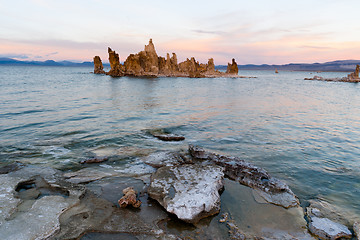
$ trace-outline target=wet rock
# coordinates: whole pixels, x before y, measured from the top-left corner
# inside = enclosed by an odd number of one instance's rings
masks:
[[[223,187],[223,168],[211,165],[191,164],[183,164],[185,165],[170,167],[163,167],[158,169],[151,177],[150,187],[148,189],[148,193],[150,197],[158,201],[169,213],[173,213],[180,219],[186,222],[192,223],[196,223],[202,218],[218,213],[220,210],[220,197],[219,192]]]
[[[359,222],[355,222],[353,225],[353,230],[356,237],[356,239],[360,240],[358,239],[360,239],[360,224]]]
[[[90,158],[82,161],[79,163],[83,164],[88,163],[86,164],[96,163],[100,163],[108,160],[108,157],[92,157],[94,158]]]
[[[327,218],[335,222],[337,222],[346,226],[351,227],[352,223],[357,220],[357,217],[352,214],[352,213],[333,205],[326,201],[322,199],[313,199],[309,201],[310,206],[306,208],[308,216],[315,216],[321,218]]]
[[[348,228],[342,224],[336,223],[327,218],[321,218],[313,216],[310,221],[309,225],[309,229],[311,233],[317,236],[322,239],[329,239],[333,240],[341,238],[350,238],[353,236],[352,235]]]
[[[236,74],[237,76],[238,72],[238,66],[234,58],[233,57],[231,65],[229,62],[227,68],[226,73],[231,74]]]
[[[191,160],[188,158],[183,154],[176,152],[157,152],[151,154],[145,158],[144,159],[143,161],[147,164],[155,168],[159,168],[165,166],[173,166],[182,164],[187,163],[191,163]]]
[[[160,140],[165,141],[181,141],[185,140],[185,137],[174,134],[163,134],[159,135],[153,135]]]
[[[345,238],[351,238],[352,235],[348,228],[344,225],[334,221],[341,220],[342,217],[338,214],[332,209],[330,204],[322,201],[317,202],[315,201],[311,201],[311,205],[306,208],[306,213],[309,219],[309,229],[311,233],[323,239],[337,239],[342,237]],[[328,213],[330,215],[324,215]],[[331,220],[328,218],[332,218]]]
[[[230,239],[235,240],[243,240],[247,239],[246,237],[232,221],[228,221],[227,224],[227,225],[229,229],[229,231]]]
[[[124,196],[118,201],[119,206],[123,208],[124,208],[130,205],[136,208],[139,208],[141,204],[141,201],[136,199],[138,198],[135,196],[137,195],[136,191],[132,188],[134,187],[127,187],[129,188],[125,188],[123,191]]]
[[[304,80],[324,80],[324,78],[319,76],[316,76],[316,75],[312,78],[304,78]]]
[[[0,231],[3,239],[15,239],[19,240],[24,239],[46,239],[50,237],[59,230],[60,226],[58,219],[60,215],[70,204],[68,200],[60,196],[47,196],[35,201],[29,211],[23,212],[19,214],[14,218],[10,220],[3,222],[0,226]]]
[[[148,132],[153,136],[163,141],[182,141],[186,139],[184,138],[186,137],[175,134],[165,132],[164,129],[153,129]]]
[[[15,193],[16,193],[15,190],[16,186],[21,179],[22,178],[16,178],[10,177],[6,175],[0,175],[0,183],[1,181],[0,188],[0,225],[16,211],[16,208],[20,201],[20,199],[14,197]]]
[[[253,188],[257,190],[258,194],[264,198],[268,202],[285,207],[285,208],[294,207],[299,205],[299,201],[295,194],[291,190],[287,184],[273,177],[265,170],[245,161],[235,157],[224,156],[206,151],[202,148],[190,145],[189,150],[190,154],[195,158],[210,161],[224,168],[224,172],[227,177],[240,183]]]
[[[84,193],[84,188],[73,186],[62,181],[61,177],[51,178],[47,175],[50,172],[48,168],[28,167],[24,167],[23,169],[0,176],[1,186],[0,193],[0,231],[1,239],[47,239],[55,234],[60,229],[59,217],[65,210],[78,202],[80,197]],[[52,182],[47,182],[49,178]]]
[[[153,136],[159,139],[159,140],[166,141],[181,141],[185,140],[185,137],[183,136],[178,135],[165,132],[163,129],[153,129],[148,131]]]
[[[84,168],[80,170],[75,172],[73,172],[65,173],[64,176],[66,180],[67,181],[76,184],[83,183],[87,183],[101,179],[107,177],[115,176],[116,174],[115,172],[111,172],[107,171],[107,172],[92,168]]]
[[[6,174],[10,172],[16,171],[23,167],[24,167],[24,165],[20,163],[16,162],[12,163],[6,164],[0,167],[0,174]]]
[[[93,60],[94,62],[94,73],[97,74],[105,74],[105,71],[103,69],[103,65],[100,57],[99,56],[95,56]]]

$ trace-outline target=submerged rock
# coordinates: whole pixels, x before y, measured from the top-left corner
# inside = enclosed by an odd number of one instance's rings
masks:
[[[130,205],[136,208],[139,208],[141,204],[141,201],[139,200],[137,200],[136,195],[137,194],[133,187],[128,187],[123,190],[123,192],[124,196],[118,201],[119,206],[123,208],[124,208]]]
[[[281,239],[288,240],[299,239],[303,240],[307,239],[316,240],[308,233],[307,226],[307,222],[305,221],[303,208],[299,206],[286,209],[280,206],[268,203],[264,201],[260,203],[254,199],[252,193],[254,190],[249,187],[225,178],[225,189],[221,196],[221,212],[229,213],[226,218],[226,214],[222,219],[224,225],[226,224],[228,228],[235,226],[233,233],[229,232],[230,236],[240,231],[247,239]],[[227,225],[228,222],[232,223],[232,226]]]
[[[240,183],[253,188],[257,190],[258,194],[264,198],[268,202],[285,207],[285,208],[294,207],[299,205],[299,201],[295,194],[291,190],[287,184],[273,177],[265,170],[245,161],[235,157],[224,156],[206,151],[202,148],[189,145],[189,153],[195,158],[210,161],[224,168],[224,172],[227,177]]]
[[[80,170],[75,172],[73,172],[65,173],[64,176],[66,180],[67,181],[76,184],[83,183],[87,183],[98,180],[103,178],[113,176],[117,174],[113,172],[108,172],[97,170],[99,169],[88,168],[84,168]]]
[[[148,193],[150,197],[158,201],[169,213],[173,213],[180,219],[186,222],[192,223],[196,223],[202,218],[217,214],[220,210],[220,197],[219,192],[223,187],[224,176],[222,167],[210,165],[192,164],[185,164],[180,166],[166,167],[159,168],[151,177],[150,187],[148,189]]]

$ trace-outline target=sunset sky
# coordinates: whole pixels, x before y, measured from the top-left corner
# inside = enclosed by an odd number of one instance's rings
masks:
[[[140,52],[151,37],[159,55],[165,56],[167,52],[177,52],[179,62],[192,55],[202,63],[212,56],[215,60],[215,64],[225,64],[234,57],[239,64],[271,64],[324,62],[333,60],[360,59],[360,0],[304,0],[300,1],[278,0],[261,0],[245,1],[241,0],[207,1],[200,0],[164,1],[156,0],[150,1],[140,0],[136,1],[68,0],[0,0],[0,57],[10,57],[22,60],[56,60],[91,61],[94,55],[100,55],[105,63],[107,59],[107,47],[110,46],[120,54],[121,62],[128,54]]]

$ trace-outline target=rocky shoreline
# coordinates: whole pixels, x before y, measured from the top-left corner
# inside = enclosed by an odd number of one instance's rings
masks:
[[[315,76],[312,78],[304,78],[304,80],[314,80],[321,81],[338,82],[347,82],[356,83],[360,82],[359,72],[360,68],[360,65],[357,65],[355,71],[349,74],[348,75],[347,77],[339,78],[326,78],[319,76]]]
[[[243,78],[247,78],[244,76],[238,76],[238,66],[234,58],[232,62],[228,64],[226,72],[222,72],[215,70],[214,59],[210,58],[207,64],[199,63],[194,57],[188,58],[183,62],[178,63],[177,56],[174,52],[171,57],[168,52],[166,58],[157,55],[152,39],[150,39],[149,44],[145,46],[144,50],[136,54],[131,54],[125,59],[124,64],[120,64],[119,54],[114,51],[110,48],[108,48],[109,60],[111,69],[108,73],[104,71],[101,59],[98,55],[94,57],[94,74],[106,74],[115,77],[129,76],[142,77],[179,77],[202,78],[215,78],[220,77]]]
[[[351,238],[359,233],[359,224],[337,210],[328,203],[321,200],[311,200],[305,211],[299,205],[299,200],[286,183],[273,177],[265,170],[236,157],[221,155],[190,144],[189,149],[172,152],[154,152],[138,158],[140,162],[150,167],[145,171],[118,171],[108,167],[101,166],[102,162],[95,161],[82,164],[80,170],[73,172],[63,172],[51,168],[31,166],[13,163],[0,168],[1,189],[0,202],[0,239],[82,239],[87,237],[113,234],[131,239],[211,239],[312,239],[320,238],[325,239]],[[246,209],[253,209],[251,214],[243,212],[240,219],[236,219],[236,214],[232,214],[237,204]],[[247,225],[251,224],[254,213],[260,216],[252,230],[242,225],[240,220],[247,221]],[[266,220],[270,215],[276,223],[272,228]],[[175,221],[180,230],[174,230],[171,226]],[[229,197],[234,200],[228,202]]]

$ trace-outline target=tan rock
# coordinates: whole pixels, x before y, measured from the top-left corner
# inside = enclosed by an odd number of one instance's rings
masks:
[[[213,58],[210,58],[208,61],[208,62],[206,70],[208,73],[214,73],[215,71],[215,67]]]
[[[114,76],[124,76],[124,71],[121,65],[120,64],[119,55],[109,47],[108,49],[109,59],[111,69],[107,74],[107,75]]]
[[[115,77],[128,75],[135,76],[149,76],[154,77],[158,76],[167,77],[191,77],[195,78],[210,77],[236,77],[238,70],[237,65],[234,58],[232,64],[228,64],[228,69],[226,73],[220,72],[215,70],[214,60],[210,58],[207,64],[200,64],[194,57],[186,59],[186,61],[179,63],[176,54],[173,52],[171,57],[167,54],[166,58],[157,55],[152,39],[150,39],[148,45],[145,45],[144,50],[136,54],[130,54],[125,61],[123,66],[120,64],[119,55],[110,48],[108,48],[109,58],[111,69],[107,74]],[[96,65],[94,57],[94,73],[102,73],[101,61],[100,58],[96,57]]]
[[[125,62],[124,61],[125,70],[127,75],[138,75],[143,74],[144,71],[140,64],[140,58],[139,54],[133,55],[135,54],[130,54],[127,58]]]
[[[226,73],[232,74],[236,74],[237,76],[238,72],[238,68],[237,63],[236,63],[234,58],[233,57],[231,65],[229,62],[228,65]]]
[[[118,201],[118,203],[120,206],[120,207],[124,208],[130,205],[136,208],[139,208],[141,204],[141,201],[136,199],[136,191],[132,188],[134,187],[128,187],[123,190],[123,192],[124,196]]]
[[[97,74],[105,74],[105,71],[103,69],[103,65],[100,57],[99,56],[95,56],[93,60],[94,62],[94,73]]]

